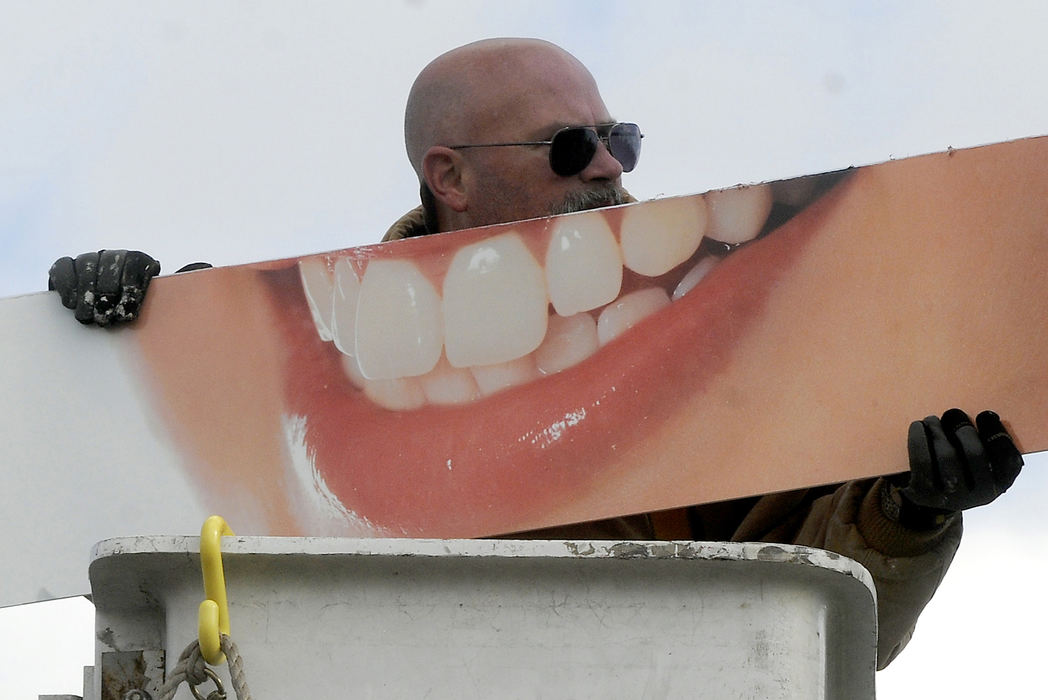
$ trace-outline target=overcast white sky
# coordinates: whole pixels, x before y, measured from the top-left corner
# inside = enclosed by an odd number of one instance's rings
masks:
[[[614,115],[641,124],[646,135],[641,163],[625,184],[641,199],[811,173],[946,149],[1048,133],[1048,52],[1043,48],[1048,8],[1043,2],[603,2],[208,2],[0,2],[0,295],[4,297],[43,290],[49,265],[57,256],[106,247],[135,247],[151,252],[171,271],[192,260],[237,264],[376,242],[391,221],[417,203],[417,187],[403,152],[401,121],[406,94],[416,73],[438,53],[479,38],[504,35],[545,37],[569,49],[591,68]],[[1040,497],[1048,491],[1048,458],[1028,467],[1013,491],[992,507],[971,513],[960,555],[906,653],[878,678],[881,698],[1029,696],[1040,686],[1048,612],[1041,590],[1048,571],[1048,528],[1040,514]],[[36,607],[0,611],[0,683],[6,697],[35,697],[36,693],[79,692],[80,665],[90,663],[92,643],[87,605],[74,601],[46,607],[80,610],[71,622],[59,622]],[[43,655],[29,651],[58,637],[73,639],[79,649]]]

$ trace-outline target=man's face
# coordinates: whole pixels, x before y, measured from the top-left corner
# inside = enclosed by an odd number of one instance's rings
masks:
[[[465,162],[464,178],[469,197],[468,226],[480,226],[618,204],[624,201],[625,193],[621,186],[622,167],[602,142],[590,163],[578,174],[566,177],[557,175],[549,165],[549,146],[515,146],[459,150]],[[492,109],[488,110],[472,137],[474,143],[548,141],[561,127],[605,124],[613,121],[589,74],[575,66],[561,64],[534,67],[527,90],[518,85],[493,86]]]

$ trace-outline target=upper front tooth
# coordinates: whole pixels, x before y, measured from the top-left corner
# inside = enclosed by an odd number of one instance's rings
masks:
[[[622,278],[622,259],[614,236],[603,215],[597,212],[589,212],[560,219],[552,234],[547,251],[545,265],[549,297],[557,313],[564,317],[605,305],[619,296]]]
[[[356,353],[356,326],[357,308],[360,290],[360,282],[348,259],[340,257],[335,264],[334,300],[332,311],[330,315],[333,339],[336,346],[343,354],[355,357]]]
[[[762,228],[772,207],[772,193],[769,185],[763,184],[707,193],[705,197],[709,211],[709,227],[706,234],[710,239],[731,244],[743,243],[755,238]]]
[[[348,355],[342,354],[340,357],[344,374],[356,388],[363,389],[369,381],[362,374],[356,358]]]
[[[319,335],[322,341],[332,341],[332,333],[329,325],[332,311],[333,286],[330,273],[324,260],[320,258],[309,258],[298,261],[299,270],[304,293]]]
[[[374,260],[367,267],[360,287],[356,321],[356,355],[362,374],[369,379],[386,379],[422,375],[433,368],[440,357],[443,338],[440,298],[433,286],[414,264],[401,260]]]
[[[543,270],[516,233],[508,233],[462,248],[452,259],[444,283],[445,352],[451,365],[457,367],[503,363],[530,353],[541,343],[546,331],[548,305]]]
[[[655,276],[663,274],[685,261],[697,250],[706,229],[707,219],[706,206],[701,196],[650,201],[638,206],[628,208],[623,216],[620,239],[624,264],[633,271],[646,276]]]

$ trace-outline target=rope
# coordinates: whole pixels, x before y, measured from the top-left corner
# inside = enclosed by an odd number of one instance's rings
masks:
[[[199,641],[195,639],[182,653],[164,685],[160,688],[158,700],[172,700],[179,686],[184,682],[194,687],[202,684],[210,679],[208,668],[200,652]],[[221,648],[227,659],[233,688],[238,700],[253,700],[245,679],[243,660],[236,645],[228,635],[221,635],[220,640]]]
[[[236,645],[229,635],[221,635],[220,639],[222,651],[226,655],[233,687],[238,700],[252,700],[252,696],[245,679],[243,664],[243,660]]]
[[[194,641],[182,652],[176,665],[172,670],[167,680],[160,690],[158,700],[172,700],[179,686],[184,681],[194,685],[198,685],[204,682],[207,678],[203,670],[205,666],[199,647],[199,641]]]

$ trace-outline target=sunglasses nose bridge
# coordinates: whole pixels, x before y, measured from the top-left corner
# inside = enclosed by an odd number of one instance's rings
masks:
[[[611,139],[612,134],[610,130],[602,134],[598,129],[591,127],[590,130],[596,135],[597,141],[597,151],[602,144],[609,155],[617,161],[618,157],[614,151],[612,146]],[[595,149],[593,158],[597,158],[597,153]]]
[[[610,134],[602,134],[595,129],[590,129],[596,136],[596,142],[593,153],[584,170],[592,169],[592,176],[601,179],[617,179],[624,171],[621,162],[612,149],[610,138]],[[601,153],[602,146],[605,153]]]

